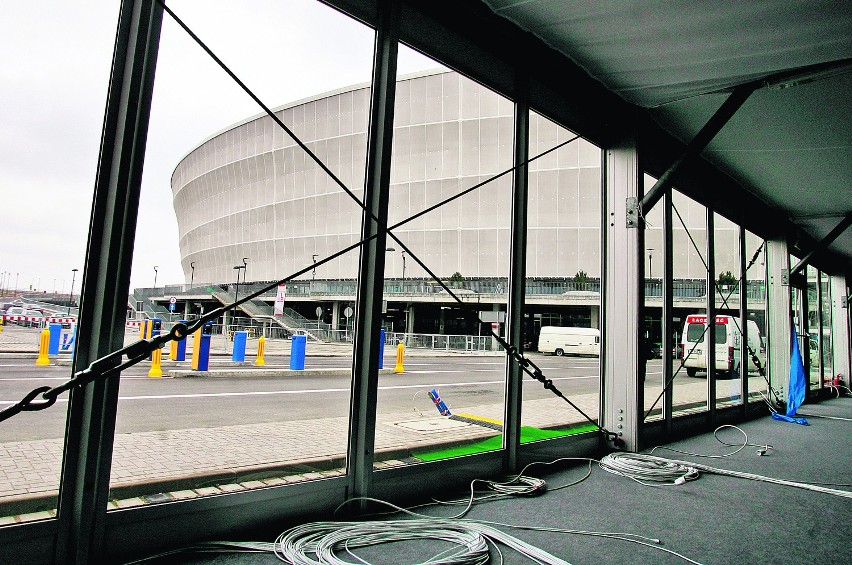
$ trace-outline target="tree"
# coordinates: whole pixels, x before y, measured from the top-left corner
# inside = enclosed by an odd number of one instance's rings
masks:
[[[464,283],[465,279],[461,273],[457,271],[450,276],[449,281],[453,286],[459,286]]]
[[[586,272],[582,270],[581,270],[576,273],[576,274],[572,280],[576,283],[587,283],[589,282],[589,278]]]
[[[719,273],[718,279],[718,284],[722,286],[729,285],[737,285],[737,278],[729,271],[725,271],[727,272]]]

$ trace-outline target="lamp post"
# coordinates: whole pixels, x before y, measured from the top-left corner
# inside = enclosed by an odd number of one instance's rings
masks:
[[[68,306],[67,312],[70,316],[71,303],[72,305],[73,300],[74,282],[75,284],[76,273],[78,270],[77,268],[73,268],[72,271],[72,279],[71,290],[70,290]]]
[[[191,270],[191,280],[190,287],[192,287],[194,282],[194,276],[195,262],[191,262],[190,264]]]
[[[391,247],[386,247],[385,251],[388,252],[394,252],[396,251],[395,248]]]
[[[648,278],[653,278],[652,261],[652,253],[654,250],[653,248],[649,248],[647,249],[648,253],[649,265],[649,269]]]
[[[316,268],[316,261],[318,256],[317,254],[313,254],[312,256],[312,260],[314,265],[312,272],[312,281],[315,280]]]
[[[156,289],[157,284],[158,266],[155,266],[153,267],[154,271],[154,289]]]
[[[402,259],[402,273],[403,285],[405,280],[406,260],[406,252],[404,249],[401,253]]]

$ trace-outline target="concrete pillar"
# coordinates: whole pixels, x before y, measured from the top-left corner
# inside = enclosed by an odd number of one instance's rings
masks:
[[[600,319],[599,321],[600,313],[600,307],[595,305],[590,306],[590,324],[591,328],[598,328],[599,330],[600,324]]]
[[[340,305],[340,301],[333,301],[332,306],[332,315],[331,330],[339,330]]]
[[[409,334],[413,333],[414,323],[414,305],[411,303],[407,303],[406,308],[406,323],[405,332]]]

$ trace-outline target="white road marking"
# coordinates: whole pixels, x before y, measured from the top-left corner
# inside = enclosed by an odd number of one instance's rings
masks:
[[[350,388],[326,388],[322,389],[288,390],[266,391],[227,392],[219,393],[205,393],[158,395],[121,396],[118,401],[184,399],[253,396],[295,395],[333,393],[351,393]],[[454,383],[413,384],[407,385],[381,386],[378,390],[422,389],[426,387],[440,387],[447,388],[482,385],[503,385],[505,380],[495,380],[493,381],[481,381]],[[598,376],[578,377],[564,377],[551,379],[555,381],[592,379]],[[19,401],[4,401],[0,400],[0,404],[10,405],[15,404]],[[67,398],[59,398],[56,402],[67,402]]]

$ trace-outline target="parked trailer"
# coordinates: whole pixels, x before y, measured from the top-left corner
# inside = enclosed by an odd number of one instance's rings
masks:
[[[558,356],[567,355],[587,355],[600,356],[600,330],[592,328],[543,326],[539,335],[538,348],[539,352],[552,354]]]

